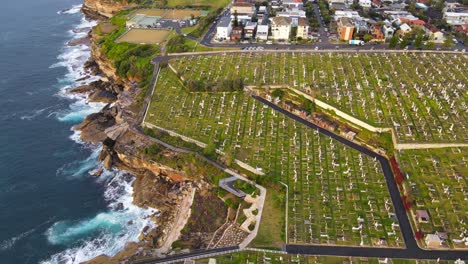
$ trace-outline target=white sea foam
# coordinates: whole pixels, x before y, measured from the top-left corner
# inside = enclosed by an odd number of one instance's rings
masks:
[[[69,264],[78,263],[89,260],[101,254],[114,255],[123,249],[128,242],[137,241],[140,234],[146,225],[153,229],[156,224],[147,216],[155,214],[156,210],[151,208],[147,209],[139,208],[133,204],[133,189],[132,184],[135,177],[127,172],[115,170],[105,170],[95,181],[106,185],[104,196],[108,204],[108,210],[97,214],[91,218],[76,220],[63,220],[55,223],[46,231],[46,236],[50,244],[70,246],[69,248],[52,256],[41,263],[65,263]],[[84,44],[72,47],[66,46],[58,58],[59,62],[50,67],[66,67],[68,71],[64,77],[58,80],[61,88],[57,95],[71,100],[69,109],[55,113],[59,121],[63,122],[78,123],[89,114],[100,111],[104,104],[87,102],[86,96],[67,93],[70,88],[97,80],[99,76],[90,77],[82,81],[75,81],[88,75],[83,68],[84,64],[90,55],[90,48]],[[81,161],[76,161],[65,165],[57,170],[57,175],[72,178],[90,174],[94,170],[101,169],[103,165],[96,161],[102,147],[81,142],[79,131],[75,131],[70,138],[74,141],[92,149],[90,157]],[[83,19],[75,29],[70,31],[73,38],[81,38],[86,29],[95,25],[95,21],[87,21]],[[75,6],[58,14],[72,14],[80,8]]]
[[[80,12],[82,5],[81,4],[77,5],[71,6],[73,7],[68,9],[62,10],[57,12],[57,14],[76,14]]]
[[[107,186],[104,196],[109,204],[109,210],[98,214],[91,218],[78,221],[60,221],[51,226],[46,233],[48,241],[52,244],[61,245],[80,244],[54,255],[48,260],[40,263],[65,263],[69,264],[80,263],[102,254],[112,256],[122,250],[128,242],[136,242],[142,229],[146,226],[154,228],[156,224],[148,217],[158,211],[151,208],[147,209],[139,208],[132,203],[133,190],[132,185],[134,177],[126,172],[115,170],[104,172],[101,179],[106,181]],[[84,241],[79,244],[75,241]]]

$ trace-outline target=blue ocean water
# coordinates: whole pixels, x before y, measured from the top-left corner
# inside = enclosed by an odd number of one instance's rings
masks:
[[[142,227],[153,224],[143,217],[153,211],[138,208],[132,205],[132,186],[133,176],[121,171],[107,171],[99,178],[92,177],[89,172],[101,166],[96,160],[100,147],[80,142],[79,137],[71,128],[89,114],[98,111],[104,105],[87,103],[85,98],[67,94],[66,89],[94,80],[75,81],[85,75],[82,66],[89,56],[89,47],[84,45],[69,47],[64,44],[71,39],[83,37],[95,22],[85,20],[80,11],[81,0],[16,0],[2,2],[2,14],[0,18],[0,253],[0,263],[79,263],[101,254],[115,254],[124,247],[127,241],[136,241]],[[118,205],[124,209],[117,210]]]

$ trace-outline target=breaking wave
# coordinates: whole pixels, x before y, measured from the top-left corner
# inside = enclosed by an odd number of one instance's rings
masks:
[[[105,171],[100,177],[106,181],[106,189],[104,196],[108,203],[109,210],[98,214],[91,218],[77,221],[60,221],[53,224],[46,233],[47,238],[50,243],[56,245],[73,245],[73,247],[52,256],[50,260],[42,262],[42,264],[55,263],[80,263],[102,254],[112,256],[124,249],[125,245],[129,242],[136,242],[143,228],[147,226],[151,229],[156,226],[149,216],[155,214],[156,210],[151,208],[147,209],[139,208],[132,203],[133,190],[132,185],[134,178],[131,174],[121,171],[114,170],[112,171]]]
[[[97,159],[102,146],[86,143],[80,140],[80,131],[74,131],[70,138],[84,147],[91,149],[91,154],[87,159],[66,164],[57,170],[57,176],[71,178],[81,177],[99,171],[103,173],[95,180],[105,186],[104,197],[108,205],[107,210],[85,219],[56,221],[45,233],[49,243],[67,247],[64,251],[55,254],[40,263],[45,264],[54,263],[67,264],[81,263],[103,254],[111,256],[122,250],[128,242],[137,242],[141,232],[147,225],[151,229],[156,226],[149,216],[154,215],[157,211],[151,208],[146,209],[137,207],[133,203],[133,186],[134,176],[126,172],[118,170],[105,170]],[[65,46],[62,53],[58,57],[58,62],[49,67],[64,67],[68,70],[64,77],[58,80],[60,90],[57,95],[70,101],[69,108],[53,113],[59,121],[74,124],[79,123],[88,115],[99,111],[105,104],[88,102],[85,95],[72,94],[68,92],[70,88],[87,84],[100,78],[99,76],[89,76],[83,66],[90,56],[90,47],[84,44],[73,46]],[[72,38],[77,39],[86,35],[88,30],[97,23],[82,18],[80,25],[69,31]],[[81,5],[57,13],[61,15],[71,15],[79,12]]]

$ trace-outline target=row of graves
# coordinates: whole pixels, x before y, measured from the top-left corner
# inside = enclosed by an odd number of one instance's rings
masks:
[[[212,93],[189,92],[183,86],[175,73],[167,68],[162,68],[149,109],[146,122],[153,124],[205,143],[214,142],[219,150],[233,155],[238,159],[265,173],[265,177],[274,177],[289,185],[288,224],[288,242],[293,243],[310,243],[329,244],[402,247],[403,243],[398,224],[379,162],[344,145],[273,110],[241,92],[220,92]]]
[[[272,52],[268,53],[223,54],[208,56],[190,56],[172,60],[171,63],[183,78],[210,81],[216,81],[224,79],[242,79],[246,85],[285,85],[302,90],[364,121],[377,126],[394,128],[399,142],[404,143],[433,142],[467,142],[466,131],[467,117],[466,110],[468,74],[466,70],[468,62],[467,56],[463,54],[390,53],[386,54],[378,53],[314,53],[289,52],[285,53]]]
[[[424,240],[427,247],[440,248],[440,247],[463,248],[468,248],[468,196],[468,159],[466,153],[466,148],[447,148],[445,149],[417,150],[407,150],[399,152],[399,158],[402,170],[406,178],[408,190],[406,195],[411,201],[411,208],[406,208],[411,210],[418,232],[419,238]]]

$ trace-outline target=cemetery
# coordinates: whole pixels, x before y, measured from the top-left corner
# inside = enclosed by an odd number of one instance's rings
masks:
[[[267,107],[242,92],[189,92],[174,72],[166,67],[161,69],[146,118],[146,122],[206,144],[213,144],[227,156],[234,157],[261,172],[272,181],[280,181],[288,185],[288,208],[287,241],[291,243],[354,245],[384,247],[400,247],[404,245],[394,211],[379,162],[354,150]]]
[[[436,234],[442,241],[441,247],[463,248],[467,249],[468,235],[468,202],[467,180],[468,170],[468,159],[466,155],[466,150],[459,148],[445,148],[447,149],[415,150],[406,150],[399,153],[399,158],[402,169],[407,177],[407,195],[412,201],[412,208],[410,208],[415,218],[415,222],[419,230],[424,234]]]
[[[239,252],[202,259],[195,260],[196,264],[230,264],[239,263],[260,264],[264,264],[268,263],[273,264],[342,264],[348,263],[365,264],[428,264],[445,263],[443,264],[456,263],[453,261],[419,260],[405,259],[370,258],[348,257],[320,256],[289,255],[271,251],[250,251],[247,250]]]
[[[467,56],[462,54],[398,53],[364,53],[360,54],[346,53],[322,53],[286,52],[282,53],[266,52],[264,53],[219,54],[207,56],[188,56],[171,60],[170,64],[181,78],[187,80],[191,79],[213,83],[222,80],[233,80],[242,79],[245,85],[256,85],[287,86],[304,92],[318,99],[338,108],[342,111],[371,125],[384,128],[393,128],[399,143],[466,143],[467,139],[466,132],[467,116],[465,111],[467,98],[466,87],[468,76],[466,69],[468,62]]]

